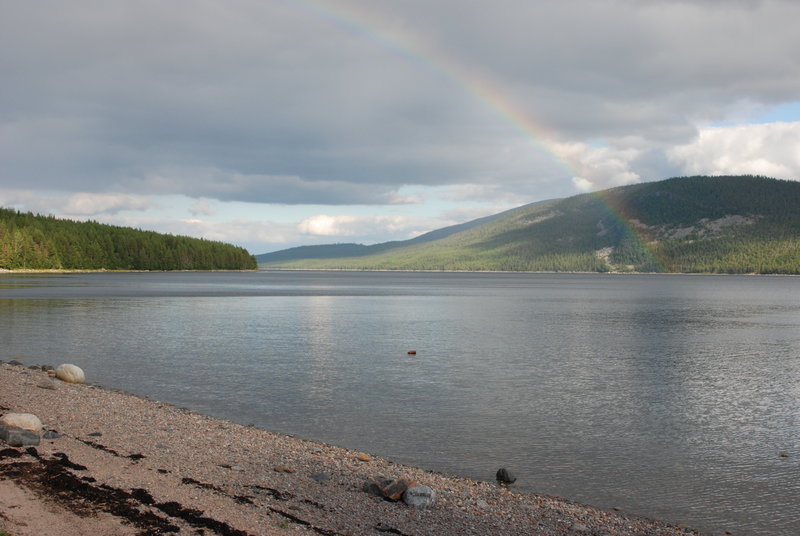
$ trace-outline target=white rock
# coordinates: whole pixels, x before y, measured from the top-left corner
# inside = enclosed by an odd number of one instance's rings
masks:
[[[36,415],[27,413],[8,413],[1,417],[0,418],[0,424],[17,427],[37,433],[41,432],[43,427],[41,421]]]
[[[85,383],[85,376],[82,369],[72,364],[61,364],[56,369],[56,377],[64,382],[81,384]]]
[[[426,508],[431,506],[435,503],[436,497],[436,492],[428,486],[420,485],[407,489],[403,495],[403,501],[409,506],[420,508]]]

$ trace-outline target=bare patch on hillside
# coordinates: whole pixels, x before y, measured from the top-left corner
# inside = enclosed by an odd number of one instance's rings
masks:
[[[642,230],[661,240],[692,240],[716,237],[731,227],[754,224],[761,217],[756,215],[727,215],[714,220],[707,218],[700,219],[693,225],[678,227],[667,225],[648,225],[636,219],[628,220],[632,227]]]

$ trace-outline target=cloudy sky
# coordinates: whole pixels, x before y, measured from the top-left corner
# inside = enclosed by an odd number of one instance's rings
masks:
[[[793,0],[163,0],[0,1],[0,206],[227,241],[260,253],[303,244],[394,241],[531,202],[615,186],[690,174],[758,174],[800,180],[800,2]]]

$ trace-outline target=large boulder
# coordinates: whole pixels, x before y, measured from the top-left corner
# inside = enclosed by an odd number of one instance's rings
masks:
[[[35,415],[27,413],[8,413],[0,417],[0,425],[3,425],[15,427],[30,431],[39,434],[42,430],[43,426],[39,418]]]
[[[85,383],[85,376],[83,370],[75,365],[71,364],[61,364],[56,369],[56,378],[57,378],[65,382],[72,383],[81,384]]]

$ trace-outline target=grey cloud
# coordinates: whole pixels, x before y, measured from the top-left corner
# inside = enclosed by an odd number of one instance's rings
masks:
[[[358,183],[332,180],[324,181],[311,181],[295,176],[280,176],[233,174],[214,169],[204,168],[167,168],[136,181],[139,190],[165,195],[182,193],[191,197],[213,199],[224,201],[243,201],[282,204],[315,204],[328,205],[395,204],[398,200],[394,186],[377,183]]]
[[[800,95],[800,34],[794,29],[800,6],[790,1],[690,2],[589,1],[533,2],[519,0],[376,3],[363,0],[324,3],[338,13],[320,15],[293,2],[218,1],[129,2],[81,0],[74,2],[5,2],[0,27],[0,152],[2,185],[83,191],[184,194],[212,199],[305,204],[389,203],[402,185],[490,184],[538,197],[564,193],[570,175],[541,148],[529,147],[530,135],[518,130],[513,120],[493,107],[492,98],[512,104],[514,112],[539,125],[561,143],[597,140],[620,151],[631,137],[640,140],[632,166],[641,177],[673,170],[664,155],[671,145],[689,143],[697,134],[696,122],[723,120],[744,101],[775,104]],[[476,91],[482,82],[492,91]]]

